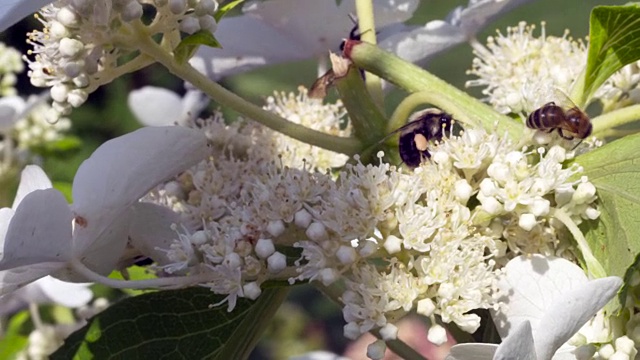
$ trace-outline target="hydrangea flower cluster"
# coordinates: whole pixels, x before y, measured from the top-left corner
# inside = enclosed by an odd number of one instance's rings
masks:
[[[15,95],[16,91],[14,87],[17,80],[16,74],[22,72],[24,68],[24,65],[21,60],[21,53],[15,49],[7,46],[4,43],[0,43],[0,96],[6,96]]]
[[[65,115],[85,102],[89,94],[102,85],[123,74],[145,66],[149,63],[139,57],[124,62],[125,56],[136,55],[136,47],[130,35],[135,26],[141,26],[140,20],[143,14],[143,4],[153,6],[157,12],[156,18],[164,21],[155,21],[148,25],[146,30],[151,34],[169,34],[178,32],[174,24],[178,23],[181,31],[192,33],[202,29],[214,31],[216,27],[216,22],[213,16],[218,6],[215,0],[186,1],[180,0],[152,1],[148,0],[104,1],[82,1],[60,0],[41,9],[39,19],[44,27],[42,31],[35,30],[28,34],[30,44],[34,47],[29,53],[33,59],[25,57],[30,69],[29,74],[32,84],[38,87],[50,87],[54,109],[60,114]],[[167,43],[174,47],[178,45],[176,41]]]
[[[422,314],[431,317],[438,315],[446,322],[454,322],[465,331],[474,332],[480,324],[480,318],[469,310],[496,307],[495,287],[500,265],[520,253],[559,253],[571,258],[562,226],[551,220],[552,211],[565,211],[575,220],[597,217],[591,185],[586,179],[571,180],[581,169],[577,166],[562,168],[567,155],[563,149],[523,151],[507,138],[478,129],[466,129],[461,135],[448,137],[432,152],[432,159],[411,172],[381,161],[378,165],[348,164],[336,174],[315,170],[326,164],[321,153],[309,153],[307,145],[286,138],[251,122],[239,121],[226,126],[220,114],[209,119],[197,121],[190,126],[202,128],[212,145],[212,155],[205,161],[154,191],[147,200],[168,206],[181,214],[183,223],[174,227],[178,235],[173,244],[157,253],[158,271],[173,274],[211,272],[214,280],[205,284],[218,294],[225,294],[230,311],[239,297],[256,298],[267,280],[295,282],[316,281],[328,286],[343,280],[347,289],[342,295],[345,335],[352,338],[373,329],[388,326],[397,317],[415,308]],[[305,109],[326,106],[324,125],[337,130],[343,121],[336,105],[321,105],[301,94],[269,99],[267,108],[285,115],[306,118]],[[435,342],[442,341],[441,327],[433,327],[429,337]],[[306,161],[294,158],[303,153]]]
[[[467,73],[479,77],[467,82],[466,86],[484,86],[483,94],[487,96],[487,100],[497,110],[503,113],[528,113],[549,101],[550,95],[556,87],[567,92],[586,64],[586,48],[584,42],[574,40],[568,35],[568,31],[561,37],[547,36],[545,32],[545,23],[541,24],[541,37],[533,37],[535,26],[520,22],[517,27],[509,27],[505,36],[498,30],[498,36],[488,38],[486,47],[478,43],[474,43],[474,58],[471,70]]]

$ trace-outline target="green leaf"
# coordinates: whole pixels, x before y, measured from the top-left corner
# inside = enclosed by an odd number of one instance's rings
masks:
[[[601,148],[577,157],[574,162],[584,167],[584,174],[596,186],[598,199],[598,208],[602,214],[597,220],[584,222],[581,227],[585,234],[591,250],[608,275],[624,276],[630,266],[634,264],[636,256],[640,253],[640,223],[637,218],[640,213],[640,161],[637,155],[640,151],[640,133],[620,139]]]
[[[185,64],[193,55],[199,46],[203,45],[215,48],[222,48],[221,44],[220,44],[210,31],[202,30],[186,37],[181,41],[175,49],[174,53],[176,60],[179,64]]]
[[[246,358],[257,342],[262,331],[286,296],[287,289],[273,289],[265,290],[256,302],[245,299],[239,299],[233,312],[227,312],[227,306],[209,307],[225,298],[203,288],[190,288],[179,290],[154,292],[127,299],[115,304],[96,316],[84,327],[67,338],[63,346],[51,356],[51,359],[152,359],[167,358],[190,359],[225,359],[241,359]]]
[[[599,6],[594,8],[591,14],[590,23],[589,45],[587,65],[585,75],[582,97],[577,100],[583,105],[609,77],[624,66],[640,59],[640,6],[636,4],[629,4],[624,6]]]
[[[242,3],[244,0],[234,0],[224,5],[215,13],[214,17],[217,23],[218,22],[227,14],[227,13],[238,5]]]
[[[28,311],[23,311],[16,314],[11,318],[7,327],[4,331],[3,335],[0,339],[0,359],[12,359],[16,357],[16,355],[26,347],[28,342],[28,338],[22,334],[22,328],[30,317]]]

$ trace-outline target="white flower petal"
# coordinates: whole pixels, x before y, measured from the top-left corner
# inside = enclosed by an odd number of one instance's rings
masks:
[[[541,320],[539,327],[535,329],[534,335],[536,351],[542,359],[549,358],[568,340],[592,317],[614,297],[624,282],[618,277],[608,277],[592,280],[574,289],[563,292],[562,297],[555,300],[550,306]]]
[[[473,343],[455,344],[450,350],[450,352],[444,360],[489,360],[493,359],[494,354],[499,346],[495,344]]]
[[[176,124],[182,116],[182,100],[179,95],[174,92],[164,88],[147,86],[140,89],[134,90],[128,95],[128,106],[141,124],[148,126],[164,126]]]
[[[131,245],[160,265],[165,265],[169,263],[166,252],[157,249],[169,249],[171,244],[177,237],[177,233],[171,229],[171,225],[180,223],[180,218],[178,214],[166,207],[157,205],[150,203],[138,203],[132,209],[133,222],[132,222],[129,236]]]
[[[355,4],[351,1],[344,1],[337,7],[335,1],[302,0],[274,0],[266,2],[250,2],[243,7],[244,15],[232,18],[226,18],[220,22],[215,34],[216,38],[222,45],[222,49],[201,47],[190,61],[193,66],[211,78],[217,78],[241,72],[264,65],[326,56],[330,50],[337,51],[343,39],[347,37],[353,26],[348,14],[355,14]],[[417,6],[417,0],[374,0],[374,15],[376,19],[376,26],[381,27],[394,23],[405,21],[411,17]]]
[[[181,125],[186,125],[186,121],[190,119],[192,120],[197,118],[198,115],[207,107],[210,102],[209,96],[198,90],[189,90],[182,99],[182,111],[181,118],[177,123]]]
[[[19,116],[26,107],[26,103],[21,97],[17,96],[6,96],[1,98],[0,99],[0,132],[5,132],[11,129],[18,120]]]
[[[91,227],[99,234],[103,228],[108,226],[115,217],[119,215],[157,184],[189,168],[204,158],[207,153],[207,139],[200,131],[175,126],[173,127],[150,127],[141,129],[109,141],[98,148],[91,157],[82,163],[75,177],[73,185],[73,211],[78,216],[82,216],[86,227]]]
[[[553,257],[546,257],[538,254],[530,256],[520,256],[513,259],[505,266],[506,275],[499,283],[500,289],[507,295],[499,300],[508,305],[507,309],[491,313],[500,336],[504,339],[508,336],[510,329],[517,328],[523,321],[529,321],[533,329],[537,328],[546,311],[556,299],[564,297],[565,292],[587,283],[588,279],[582,270],[576,265],[564,259]]]
[[[49,276],[47,276],[30,285],[39,285],[42,291],[47,296],[48,301],[44,303],[56,303],[67,307],[74,308],[86,305],[93,297],[93,292],[88,288],[90,284],[71,283],[62,281]]]
[[[10,208],[1,208],[0,211],[0,247],[4,249],[4,243],[6,238],[6,234],[8,230],[10,222],[14,214],[14,210]],[[0,252],[0,260],[4,256],[3,252]]]
[[[41,190],[48,189],[53,187],[51,181],[40,167],[36,165],[27,165],[22,171],[19,185],[12,207],[15,210],[26,195],[36,190]]]
[[[10,293],[29,283],[30,283],[51,273],[63,265],[62,263],[40,263],[2,271],[0,271],[0,296]]]
[[[71,258],[72,252],[71,228],[72,216],[68,205],[63,195],[55,189],[33,191],[25,197],[16,210],[10,222],[3,246],[3,256],[0,262],[0,270],[5,270],[13,268],[41,263],[55,263],[62,264]],[[54,264],[53,268],[59,266]]]
[[[534,339],[532,335],[531,322],[525,321],[515,328],[508,337],[503,339],[502,343],[498,347],[494,356],[494,360],[508,360],[512,359],[525,360],[536,360],[536,352],[534,348]]]
[[[479,1],[471,0],[467,8],[459,7],[453,10],[444,21],[440,20],[432,21],[421,27],[398,25],[385,29],[381,29],[379,47],[395,53],[400,57],[411,62],[423,64],[432,56],[453,46],[464,42],[472,38],[487,25],[502,13],[506,12],[531,0],[483,0]]]
[[[175,126],[173,127],[147,127],[109,141],[96,150],[80,167],[74,180],[73,189],[73,210],[76,217],[76,226],[74,230],[74,250],[86,266],[99,273],[109,273],[117,263],[125,247],[131,219],[129,207],[160,182],[176,175],[194,165],[205,157],[208,153],[206,136],[196,130]],[[84,281],[72,271],[65,270],[54,275],[62,280]]]
[[[36,13],[40,8],[54,1],[48,0],[34,0],[24,1],[16,0],[14,1],[4,1],[0,6],[0,32],[5,30],[12,25],[31,14]]]

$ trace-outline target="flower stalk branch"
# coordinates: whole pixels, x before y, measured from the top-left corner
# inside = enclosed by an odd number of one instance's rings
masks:
[[[260,107],[245,100],[209,79],[187,63],[179,64],[173,56],[155,42],[147,33],[143,24],[138,22],[137,44],[141,52],[153,58],[163,65],[172,73],[195,86],[214,100],[221,104],[237,111],[251,119],[259,122],[265,126],[300,141],[329,150],[349,155],[354,155],[360,151],[361,145],[357,139],[334,136],[291,122],[273,113],[264,110]]]
[[[424,97],[431,97],[432,104],[450,113],[457,119],[466,123],[474,123],[476,118],[486,130],[491,131],[495,129],[501,133],[506,131],[513,138],[519,138],[523,131],[524,126],[505,115],[500,114],[488,105],[483,103],[426,71],[396,56],[373,45],[358,41],[350,40],[345,44],[344,55],[351,60],[358,66],[377,75],[386,80],[412,93],[417,92],[423,92]]]
[[[375,23],[374,18],[373,4],[372,0],[356,0],[356,7],[359,31],[362,41],[372,44],[377,44]],[[374,101],[380,109],[384,109],[384,96],[382,90],[382,86],[381,79],[377,76],[371,73],[366,75],[365,80],[366,86]]]
[[[567,228],[574,238],[585,262],[587,269],[587,273],[593,278],[602,278],[608,275],[602,266],[595,257],[592,252],[584,236],[578,227],[568,214],[561,209],[556,209],[551,210],[551,215],[564,224]]]
[[[627,124],[640,120],[640,104],[636,104],[603,114],[592,119],[593,127],[593,134],[597,136],[606,130],[612,129],[612,128]]]

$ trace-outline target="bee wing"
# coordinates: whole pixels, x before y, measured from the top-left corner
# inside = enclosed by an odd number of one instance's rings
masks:
[[[559,106],[566,110],[569,109],[574,108],[578,108],[578,106],[573,102],[569,96],[565,91],[558,87],[554,87],[553,90],[553,94],[554,98],[553,101]]]

